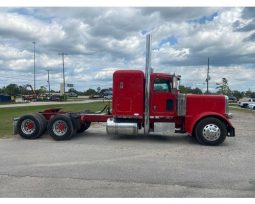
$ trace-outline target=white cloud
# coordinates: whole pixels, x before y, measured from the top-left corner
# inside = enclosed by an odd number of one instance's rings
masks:
[[[12,70],[21,70],[19,71],[23,70],[25,71],[27,67],[32,66],[33,64],[33,60],[21,59],[17,59],[19,60],[9,60],[7,65],[9,69],[10,68]]]
[[[21,51],[13,47],[7,46],[3,44],[0,44],[0,58],[3,59],[18,59],[30,57],[31,53],[29,53],[29,52],[25,50],[21,50]]]
[[[45,44],[53,43],[55,41],[59,41],[64,39],[65,37],[65,33],[62,29],[62,26],[55,22],[48,24],[45,23],[32,17],[18,14],[14,13],[6,13],[0,12],[0,30],[3,36],[4,35],[8,38],[10,37],[19,39],[23,39],[37,40]]]
[[[176,61],[180,61],[186,58],[187,58],[190,53],[190,52],[189,48],[181,48],[177,49],[172,47],[168,44],[162,47],[157,50],[155,50],[153,54],[156,56],[154,57],[160,58],[163,62],[164,58],[167,58],[168,60],[172,60],[171,59]]]
[[[117,70],[117,68],[105,68],[101,71],[97,72],[94,78],[95,79],[103,80],[106,79],[111,79],[112,77],[113,72]]]
[[[37,66],[39,65],[40,67],[49,68],[53,68],[62,66],[62,62],[60,56],[57,56],[53,58],[52,56],[49,56],[45,54],[41,54],[36,57],[37,61],[36,60]]]
[[[182,74],[182,79],[193,86],[198,85],[203,88],[206,75],[207,58],[210,57],[212,70],[211,75],[213,84],[223,76],[230,79],[229,83],[235,89],[247,89],[252,86],[251,82],[254,78],[255,43],[249,38],[255,30],[249,29],[244,32],[242,29],[253,24],[253,18],[243,14],[248,11],[241,8],[27,8],[23,8],[22,12],[17,9],[0,9],[0,35],[2,42],[0,46],[0,70],[14,70],[8,76],[18,77],[21,73],[27,73],[28,77],[33,75],[33,48],[32,41],[36,41],[36,72],[39,83],[45,84],[47,77],[45,69],[50,69],[53,86],[59,89],[59,84],[62,80],[62,60],[58,53],[63,52],[67,53],[65,60],[66,80],[76,84],[76,88],[80,90],[92,87],[111,85],[113,72],[118,69],[144,69],[145,63],[145,37],[140,34],[151,30],[152,36],[152,46],[154,50],[152,57],[152,67],[157,71],[173,72]],[[167,39],[173,35],[176,39],[176,43],[161,41]],[[1,82],[0,87],[7,84]]]

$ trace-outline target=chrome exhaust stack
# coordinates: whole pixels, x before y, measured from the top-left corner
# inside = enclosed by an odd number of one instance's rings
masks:
[[[150,120],[149,122],[150,115],[150,111],[149,113],[150,107],[150,76],[152,71],[151,66],[151,35],[149,34],[147,35],[146,36],[146,55],[145,76],[145,82],[144,111],[144,134],[148,136],[150,129]],[[106,130],[108,135],[137,135],[138,133],[138,126],[137,122],[131,122],[119,121],[118,119],[112,118],[108,118],[106,126]]]
[[[147,35],[146,36],[146,58],[145,75],[145,94],[144,115],[144,133],[145,135],[149,134],[150,125],[149,121],[150,111],[149,113],[150,105],[150,83],[151,65],[151,35],[149,34]]]

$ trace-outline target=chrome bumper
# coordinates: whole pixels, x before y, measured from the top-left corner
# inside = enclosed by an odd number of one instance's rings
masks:
[[[226,114],[227,118],[231,119],[232,117],[233,119],[233,113],[228,113]]]

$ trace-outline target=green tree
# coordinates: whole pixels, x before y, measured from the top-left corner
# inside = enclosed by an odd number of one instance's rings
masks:
[[[181,85],[179,87],[180,92],[183,93],[192,93],[193,91],[191,87],[188,87]]]
[[[89,89],[83,93],[85,94],[83,95],[92,96],[90,95],[95,95],[97,92],[93,89],[89,88],[91,89]]]
[[[198,94],[202,94],[202,90],[197,87],[194,89],[193,89],[190,87],[186,87],[182,85],[180,85],[179,88],[180,92],[183,93],[189,93]]]
[[[202,94],[202,90],[196,87],[196,88],[192,90],[192,93],[197,94]]]
[[[250,96],[251,98],[255,98],[255,92],[252,92]]]
[[[74,93],[78,94],[78,91],[76,89],[72,88],[71,88],[67,91],[70,93],[70,92],[74,92]]]
[[[45,86],[40,86],[40,89],[38,90],[37,91],[40,96],[40,94],[44,94],[48,91],[47,90]]]
[[[252,92],[249,88],[249,90],[245,92],[245,96],[251,98],[255,98],[255,92]]]
[[[219,89],[218,93],[220,93],[228,96],[231,95],[231,91],[228,84],[228,80],[226,78],[222,78],[222,82],[220,83],[215,83],[219,86],[215,88]]]
[[[97,87],[97,92],[99,95],[101,88],[101,87]]]
[[[233,90],[235,91],[232,91],[232,95],[236,97],[238,100],[244,97],[244,92],[241,92],[237,90]]]
[[[9,85],[5,87],[5,93],[9,95],[14,96],[18,95],[20,92],[19,86],[16,84],[9,84]]]

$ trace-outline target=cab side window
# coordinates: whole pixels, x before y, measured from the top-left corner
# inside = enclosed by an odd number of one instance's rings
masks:
[[[169,80],[161,79],[155,79],[154,84],[154,92],[171,92],[171,90],[170,81]]]

